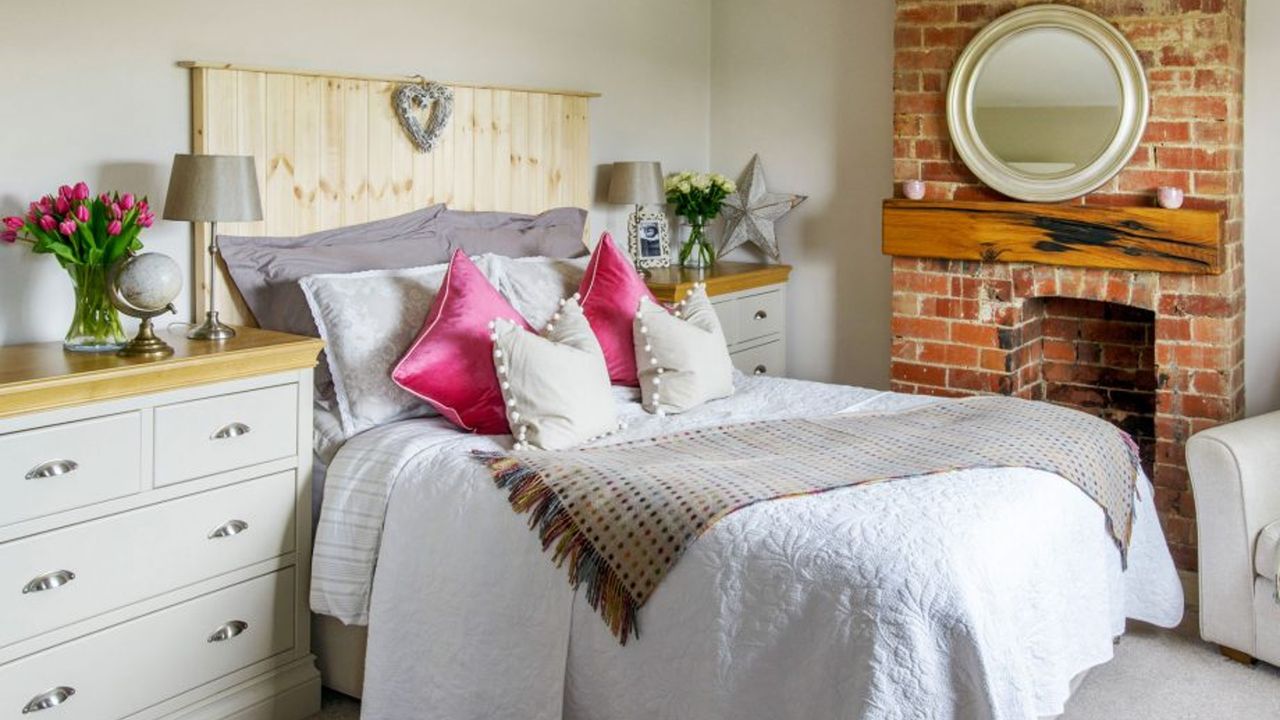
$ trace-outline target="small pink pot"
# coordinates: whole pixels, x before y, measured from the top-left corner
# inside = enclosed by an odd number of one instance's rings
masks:
[[[905,181],[902,186],[903,192],[905,197],[911,200],[922,200],[925,196],[925,183],[917,179]]]
[[[1158,204],[1163,208],[1168,209],[1177,209],[1181,207],[1184,201],[1184,192],[1181,188],[1172,186],[1162,186],[1158,188],[1157,197]]]

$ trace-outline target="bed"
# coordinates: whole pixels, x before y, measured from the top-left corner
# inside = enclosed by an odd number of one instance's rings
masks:
[[[780,718],[1020,718],[1058,715],[1082,672],[1108,660],[1128,618],[1170,627],[1182,618],[1182,590],[1158,525],[1148,481],[1140,479],[1127,568],[1104,530],[1101,509],[1069,483],[1040,471],[1016,469],[958,471],[763,503],[730,514],[692,546],[642,610],[643,635],[624,648],[541,551],[540,544],[469,451],[508,449],[511,437],[465,435],[437,417],[390,422],[343,441],[324,412],[317,412],[317,524],[312,587],[315,646],[326,684],[362,698],[365,718],[446,717],[575,718],[685,717]],[[414,154],[398,134],[387,100],[399,78],[367,78],[193,63],[196,151],[254,154],[265,196],[263,222],[222,231],[250,235],[302,233],[383,217],[435,201],[467,209],[536,211],[562,204],[589,205],[588,94],[458,86],[456,115],[443,146],[431,155]],[[936,401],[849,387],[738,375],[733,396],[676,417],[658,418],[642,411],[633,392],[619,389],[615,400],[629,428],[610,442],[745,420],[893,410]],[[254,323],[233,283],[220,282],[225,319]],[[198,259],[208,238],[197,236]]]
[[[1142,482],[1128,569],[1103,531],[1100,509],[1063,480],[1027,470],[979,470],[913,479],[761,504],[731,514],[692,547],[643,610],[641,640],[623,648],[569,585],[467,450],[500,447],[510,438],[465,436],[435,418],[395,423],[348,441],[330,466],[314,569],[313,607],[369,627],[362,713],[369,718],[411,717],[418,707],[435,707],[441,717],[606,718],[653,717],[814,718],[972,717],[1015,718],[1058,715],[1076,676],[1112,657],[1112,644],[1130,617],[1169,628],[1182,618],[1182,590],[1158,527],[1149,484]],[[625,393],[617,399],[632,424],[620,440],[685,428],[751,419],[894,409],[934,400],[802,381],[738,376],[735,397],[665,421],[649,416]],[[352,597],[352,553],[336,574],[321,549],[381,526],[376,553],[363,559],[372,577],[368,597]],[[385,524],[366,517],[385,498]]]

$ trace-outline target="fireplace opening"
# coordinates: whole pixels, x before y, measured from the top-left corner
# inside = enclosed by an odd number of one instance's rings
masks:
[[[1154,342],[1155,314],[1150,310],[1109,302],[1058,297],[1048,297],[1029,301],[1027,318],[1033,327],[1038,325],[1041,362],[1037,388],[1031,395],[1047,401],[1083,410],[1109,421],[1130,433],[1140,448],[1143,466],[1150,477],[1155,456],[1156,376]]]

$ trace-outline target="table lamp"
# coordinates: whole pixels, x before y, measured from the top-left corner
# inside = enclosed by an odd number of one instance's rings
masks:
[[[187,334],[189,339],[219,341],[235,337],[235,330],[219,320],[215,302],[215,284],[218,258],[217,223],[255,221],[263,219],[254,158],[250,156],[175,154],[163,217],[167,219],[210,223],[208,305],[205,321]]]
[[[638,212],[644,204],[665,204],[666,200],[663,188],[663,178],[660,162],[628,162],[614,162],[610,179],[608,202],[616,204],[635,204]]]
[[[661,165],[657,162],[645,161],[614,162],[611,172],[607,199],[610,204],[633,204],[635,208],[628,222],[629,232],[629,247],[638,266],[644,263],[639,249],[643,247],[637,234],[641,219],[647,217],[644,212],[643,205],[661,205],[666,203]]]

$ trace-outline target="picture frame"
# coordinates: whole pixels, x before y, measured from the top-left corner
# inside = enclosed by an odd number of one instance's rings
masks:
[[[629,226],[629,252],[637,268],[663,268],[671,265],[671,250],[668,221],[665,213],[649,210],[640,210],[630,215]]]

